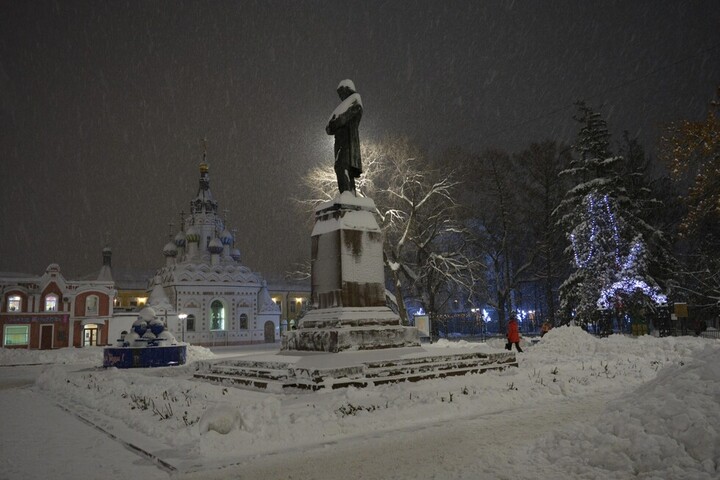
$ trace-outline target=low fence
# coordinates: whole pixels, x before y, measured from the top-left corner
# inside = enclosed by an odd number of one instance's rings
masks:
[[[712,327],[701,332],[696,321],[685,319],[672,320],[666,311],[653,318],[649,318],[647,323],[635,323],[610,317],[601,317],[599,321],[589,324],[586,328],[589,333],[599,336],[607,336],[611,334],[621,334],[637,336],[651,334],[662,337],[669,336],[700,336],[707,338],[720,339],[720,330]],[[433,320],[434,337],[453,339],[478,340],[483,341],[487,338],[498,337],[505,337],[505,327],[499,328],[497,321],[483,321],[476,313],[440,314],[440,320]],[[520,333],[526,337],[539,336],[542,323],[525,319],[519,323]]]

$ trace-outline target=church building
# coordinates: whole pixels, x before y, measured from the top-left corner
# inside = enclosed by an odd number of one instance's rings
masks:
[[[183,224],[174,239],[166,244],[163,249],[165,264],[149,282],[148,291],[153,292],[147,304],[164,320],[177,339],[198,345],[211,346],[274,342],[279,339],[280,309],[271,297],[264,279],[241,262],[240,252],[235,246],[234,236],[218,212],[218,204],[210,190],[209,168],[204,155],[200,167],[199,185],[196,197],[190,201],[190,216],[183,216]]]

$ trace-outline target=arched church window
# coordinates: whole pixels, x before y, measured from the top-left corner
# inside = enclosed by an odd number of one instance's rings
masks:
[[[58,311],[58,296],[54,294],[50,294],[45,297],[45,309],[43,309],[47,312],[54,312]]]
[[[194,332],[195,330],[195,315],[191,314],[187,316],[186,321],[186,328],[188,332]]]
[[[240,315],[239,320],[239,328],[244,330],[248,329],[248,318],[247,314],[242,314]]]
[[[211,303],[211,330],[225,330],[225,309],[223,304],[220,300],[216,300]]]

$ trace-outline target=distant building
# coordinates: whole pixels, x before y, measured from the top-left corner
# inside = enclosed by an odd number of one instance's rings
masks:
[[[284,279],[271,279],[268,283],[268,287],[272,300],[278,305],[280,312],[281,332],[285,331],[295,325],[302,314],[307,311],[311,295],[310,279],[299,281]]]
[[[117,294],[115,298],[114,309],[115,313],[122,312],[132,312],[137,311],[146,305],[149,299],[148,284],[148,279],[153,278],[156,270],[138,269],[125,269],[112,267],[112,277],[115,283]]]
[[[42,275],[0,273],[0,297],[2,301],[0,308],[0,344],[5,348],[46,349],[103,345],[108,343],[108,328],[113,312],[113,306],[116,292],[112,278],[109,274],[111,253],[107,246],[103,251],[103,266],[96,279],[84,280],[68,280],[61,274],[58,264],[50,264]]]

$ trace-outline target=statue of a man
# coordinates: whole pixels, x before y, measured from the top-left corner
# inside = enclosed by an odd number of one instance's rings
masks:
[[[356,92],[354,84],[351,80],[347,79],[340,82],[337,89],[341,102],[333,113],[326,128],[327,135],[335,135],[334,151],[335,159],[334,167],[336,174],[340,193],[349,191],[355,194],[355,179],[362,174],[362,168],[359,135],[359,125],[363,110],[360,95]]]

